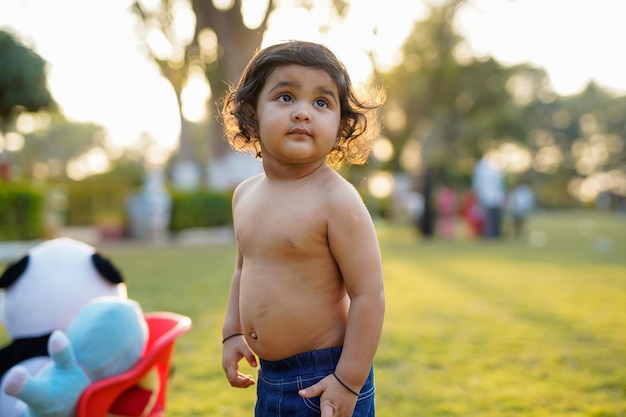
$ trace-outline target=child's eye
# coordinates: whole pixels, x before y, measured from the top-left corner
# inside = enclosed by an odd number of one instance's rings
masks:
[[[277,98],[278,101],[283,102],[290,102],[292,101],[292,97],[288,94],[284,93],[282,94],[280,94]]]
[[[328,101],[324,99],[318,99],[315,101],[315,105],[323,108],[327,108],[328,106]]]

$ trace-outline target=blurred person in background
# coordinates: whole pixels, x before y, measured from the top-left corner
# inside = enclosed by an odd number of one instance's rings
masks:
[[[502,212],[506,197],[505,180],[504,175],[496,160],[488,153],[480,158],[476,164],[474,169],[472,181],[472,187],[477,197],[485,216],[484,221],[483,236],[487,238],[499,238],[501,234]]]
[[[433,237],[435,230],[436,214],[436,206],[433,200],[433,195],[434,181],[432,169],[430,167],[426,167],[423,174],[421,192],[423,199],[423,205],[420,217],[417,219],[418,223],[418,227],[423,237],[429,239]]]
[[[513,225],[513,230],[515,239],[519,239],[523,236],[526,223],[528,217],[535,207],[535,197],[532,189],[526,180],[521,180],[509,193],[507,200],[507,208],[512,217]]]
[[[457,198],[456,191],[449,185],[448,181],[444,181],[444,185],[438,190],[436,205],[437,203],[438,223],[438,235],[444,240],[453,240],[455,237],[456,217],[457,205]]]

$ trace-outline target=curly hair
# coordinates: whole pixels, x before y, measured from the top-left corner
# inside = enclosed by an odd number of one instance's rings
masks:
[[[341,134],[335,147],[327,157],[327,163],[334,166],[339,166],[346,162],[352,164],[362,164],[366,162],[375,139],[380,131],[376,110],[382,105],[385,99],[383,89],[376,89],[367,101],[360,99],[354,90],[346,68],[333,52],[324,46],[316,43],[300,41],[289,41],[284,43],[273,45],[259,51],[254,55],[246,67],[237,86],[231,88],[223,100],[221,118],[227,139],[232,147],[237,150],[253,152],[257,158],[262,158],[259,142],[256,114],[256,107],[260,93],[267,79],[276,68],[292,64],[315,68],[327,72],[337,85],[339,95],[341,112]]]

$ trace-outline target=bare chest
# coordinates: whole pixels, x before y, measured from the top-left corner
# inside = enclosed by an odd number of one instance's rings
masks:
[[[252,193],[241,200],[234,209],[234,215],[235,231],[239,248],[245,256],[261,255],[266,257],[279,256],[289,256],[294,257],[298,255],[309,256],[313,253],[327,250],[327,228],[326,216],[322,204],[309,196],[300,192],[286,193],[276,193],[259,191]]]

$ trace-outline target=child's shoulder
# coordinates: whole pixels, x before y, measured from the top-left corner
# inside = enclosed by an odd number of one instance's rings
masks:
[[[252,187],[264,178],[264,174],[260,173],[245,179],[240,183],[236,187],[234,191],[233,198],[235,198],[239,195],[246,192],[250,188]]]
[[[320,170],[315,173],[315,181],[318,185],[326,188],[330,191],[335,190],[344,190],[349,188],[353,188],[352,184],[334,169],[326,165],[324,165]]]
[[[361,202],[361,198],[355,186],[333,169],[329,169],[328,172],[326,181],[324,182],[323,189],[324,195],[330,200],[336,200],[341,203],[345,203],[351,199]]]

